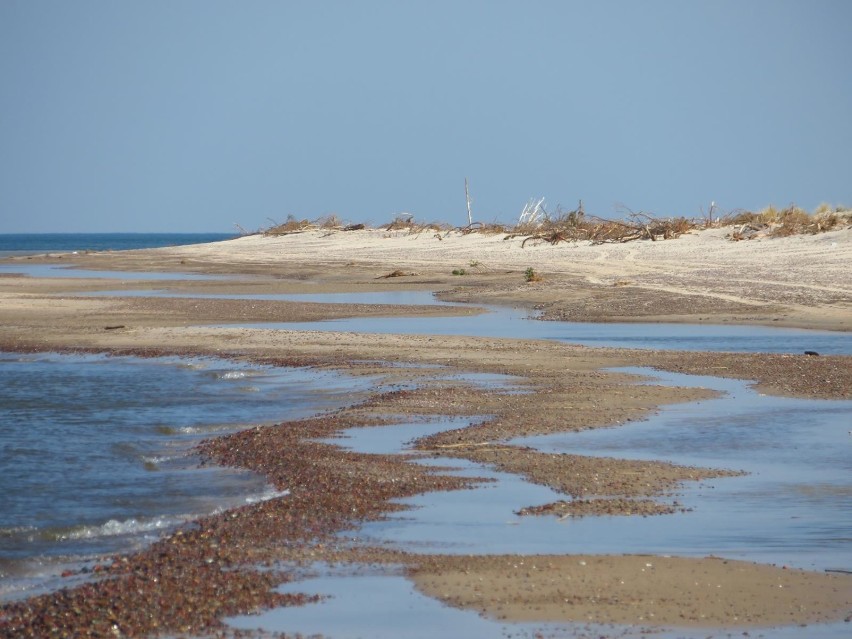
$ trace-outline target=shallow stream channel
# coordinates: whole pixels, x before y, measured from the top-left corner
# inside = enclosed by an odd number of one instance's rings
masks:
[[[519,507],[557,501],[565,496],[512,475],[455,459],[418,458],[412,462],[452,467],[456,473],[495,479],[470,490],[424,495],[405,501],[413,508],[364,525],[357,533],[359,540],[428,553],[640,553],[701,557],[712,555],[817,570],[852,570],[852,402],[765,397],[742,381],[665,373],[644,369],[618,369],[650,378],[650,383],[711,388],[721,393],[717,399],[664,407],[647,420],[611,428],[512,441],[547,452],[659,460],[744,471],[748,474],[683,486],[676,497],[686,512],[655,517],[518,517]],[[14,467],[31,502],[13,500],[0,511],[0,569],[25,557],[111,551],[103,526],[163,520],[163,526],[151,524],[153,534],[192,514],[267,495],[255,478],[237,475],[220,489],[205,478],[199,482],[214,493],[196,492],[173,513],[156,504],[143,514],[137,507],[165,490],[188,491],[185,474],[164,487],[156,482],[146,496],[131,490],[108,497],[119,506],[94,516],[80,510],[76,524],[57,512],[76,499],[38,495],[50,481],[37,477],[47,470],[61,477],[68,469],[39,469],[34,451],[53,440],[62,449],[67,425],[49,410],[68,412],[63,394],[88,385],[86,380],[70,382],[71,373],[113,364],[122,371],[109,371],[110,384],[81,397],[106,430],[122,419],[105,406],[126,403],[132,414],[141,379],[138,367],[157,367],[147,392],[156,393],[158,384],[187,400],[173,413],[144,415],[129,427],[147,432],[130,450],[124,445],[131,436],[110,434],[108,444],[83,444],[83,452],[67,451],[69,457],[84,455],[92,475],[171,473],[168,449],[188,449],[198,432],[210,434],[257,422],[290,419],[342,403],[354,381],[334,376],[318,380],[310,370],[293,373],[236,367],[216,361],[159,360],[142,364],[118,357],[0,356],[0,375],[22,373],[39,381],[21,386],[1,384],[0,434],[5,468]],[[316,566],[315,577],[281,589],[329,595],[320,603],[227,620],[232,627],[334,637],[539,636],[647,636],[636,628],[501,623],[443,605],[416,592],[401,574]],[[595,346],[660,349],[852,354],[852,334],[757,327],[540,322],[517,309],[491,307],[482,316],[443,318],[367,318],[305,323],[239,325],[256,328],[550,339]],[[347,431],[335,443],[361,452],[410,454],[408,444],[418,437],[465,425],[457,419],[439,419]],[[370,293],[355,295],[307,295],[209,296],[330,303],[437,304],[430,293]],[[751,631],[751,637],[848,637],[848,623]],[[222,390],[252,399],[224,419],[193,399]],[[0,574],[0,596],[28,591],[24,577]],[[45,420],[44,433],[34,433],[32,442],[17,435],[21,421]],[[512,389],[513,378],[471,376],[469,382]],[[706,630],[653,633],[654,637],[708,637]],[[166,291],[102,291],[98,295],[174,295]],[[42,537],[84,544],[56,551]],[[118,457],[133,458],[127,467],[116,466]],[[134,381],[117,383],[126,368]],[[372,380],[362,378],[360,391],[368,391]],[[81,489],[72,483],[62,488],[74,493]],[[86,549],[93,536],[100,541]]]

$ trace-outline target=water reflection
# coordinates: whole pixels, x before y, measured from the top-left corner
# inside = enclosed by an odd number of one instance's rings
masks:
[[[801,354],[806,350],[826,354],[852,354],[852,334],[843,332],[741,325],[699,325],[676,323],[595,323],[547,321],[530,321],[534,316],[529,310],[504,306],[478,305],[439,301],[430,291],[381,291],[350,293],[228,294],[181,293],[165,290],[112,290],[81,293],[85,296],[160,297],[286,301],[314,303],[413,305],[440,305],[486,309],[486,313],[467,316],[437,317],[389,317],[347,318],[307,322],[267,322],[236,325],[242,328],[353,332],[378,334],[435,335],[460,335],[484,337],[553,340],[595,347],[611,347],[671,350],[786,353]],[[199,279],[203,277],[178,274],[149,274],[138,279]]]
[[[318,603],[295,607],[278,608],[256,615],[237,617],[228,620],[228,626],[248,630],[259,628],[308,636],[320,635],[344,639],[356,639],[366,637],[389,637],[407,639],[430,639],[437,636],[465,637],[474,639],[501,636],[530,637],[538,635],[547,624],[504,624],[481,617],[477,613],[452,608],[419,593],[406,578],[396,575],[351,575],[328,574],[314,578],[281,587],[279,591],[285,593],[309,592],[322,594],[329,598]]]
[[[823,354],[852,354],[852,333],[742,325],[700,325],[673,323],[595,323],[544,321],[531,321],[530,311],[502,306],[479,306],[489,311],[481,315],[450,317],[380,317],[336,319],[318,322],[300,322],[239,324],[245,328],[251,328],[419,335],[463,335],[484,337],[553,340],[595,347],[611,347],[674,350],[789,353],[802,353],[807,349]],[[363,303],[402,304],[441,304],[436,300],[427,298],[425,293],[386,292],[351,295],[327,294],[306,296],[294,294],[278,296],[281,300],[333,303]]]
[[[610,347],[672,350],[786,353],[801,353],[805,350],[813,350],[823,354],[852,354],[852,334],[827,331],[804,330],[749,326],[627,323],[602,324],[529,320],[527,311],[508,308],[489,308],[488,314],[464,317],[439,317],[353,318],[304,323],[269,323],[241,324],[240,327],[291,330],[332,331],[389,334],[464,335],[484,337],[552,340],[595,347]]]
[[[852,569],[852,489],[848,480],[852,466],[852,437],[847,433],[852,402],[795,399],[761,396],[741,381],[653,372],[662,383],[713,388],[725,394],[717,399],[666,407],[647,421],[613,428],[518,439],[515,444],[534,447],[546,453],[568,453],[638,459],[665,459],[676,463],[747,471],[750,475],[685,485],[677,500],[692,511],[657,517],[595,517],[561,520],[551,517],[519,517],[514,513],[524,506],[542,504],[562,499],[566,496],[476,463],[446,458],[423,458],[417,463],[455,468],[454,474],[491,479],[472,490],[417,496],[404,501],[412,510],[390,515],[385,521],[367,523],[360,532],[369,542],[390,543],[418,551],[464,553],[645,553],[704,556],[708,554],[815,569]],[[407,451],[407,442],[419,436],[459,427],[458,419],[437,418],[433,422],[348,430],[335,443],[360,452],[391,453]],[[648,375],[647,369],[623,369],[627,372]]]
[[[687,485],[682,502],[695,508],[694,512],[656,519],[669,521],[661,527],[651,520],[637,521],[630,533],[643,537],[642,552],[682,554],[714,553],[730,557],[822,569],[831,568],[852,569],[852,452],[852,436],[848,433],[852,402],[796,399],[762,396],[742,381],[656,372],[652,373],[665,385],[701,386],[725,392],[724,397],[664,409],[649,420],[613,428],[521,439],[514,442],[544,451],[636,459],[660,459],[682,464],[741,469],[751,473],[745,477],[714,480],[701,489]],[[625,369],[629,372],[649,373],[642,369]]]

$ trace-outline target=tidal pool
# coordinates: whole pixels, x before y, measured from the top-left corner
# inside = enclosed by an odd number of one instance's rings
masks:
[[[314,303],[412,305],[438,305],[486,309],[486,313],[467,316],[437,317],[379,317],[334,319],[316,322],[271,322],[227,325],[231,327],[290,330],[331,331],[388,334],[464,335],[486,337],[553,340],[595,347],[615,347],[672,350],[791,353],[800,354],[807,350],[825,354],[852,354],[852,333],[761,326],[666,323],[609,323],[537,321],[533,312],[519,308],[440,301],[429,291],[380,291],[356,293],[278,294],[209,294],[180,293],[162,290],[118,290],[86,292],[84,296],[165,297],[291,301]]]
[[[741,381],[635,369],[620,369],[631,373],[653,375],[657,384],[707,387],[724,393],[720,398],[666,407],[648,420],[610,428],[519,439],[512,442],[548,452],[653,460],[747,471],[748,475],[685,485],[679,501],[694,511],[674,515],[636,519],[624,526],[616,518],[605,526],[596,518],[571,522],[571,527],[587,533],[597,552],[616,552],[616,546],[626,551],[684,555],[716,555],[809,569],[852,569],[852,435],[849,431],[852,402],[782,398],[762,395]]]
[[[566,496],[478,464],[456,459],[423,457],[415,462],[456,469],[452,473],[488,479],[474,489],[423,495],[401,501],[412,508],[341,535],[342,540],[393,546],[420,553],[497,554],[645,553],[700,557],[714,555],[817,570],[852,568],[850,473],[852,439],[847,428],[852,402],[789,399],[763,396],[741,381],[655,372],[646,368],[618,369],[654,378],[648,382],[712,388],[724,394],[716,399],[665,407],[646,421],[611,428],[513,440],[552,453],[565,452],[670,461],[747,470],[750,475],[684,485],[677,498],[690,512],[642,518],[617,516],[558,519],[554,517],[520,517],[515,514],[520,507],[553,501]],[[401,576],[367,568],[356,574],[341,575],[328,568],[317,577],[287,585],[282,592],[309,592],[327,596],[322,602],[298,608],[285,608],[227,620],[235,628],[325,634],[336,637],[402,637],[461,636],[479,638],[498,636],[605,637],[648,637],[648,629],[612,625],[503,623],[442,605],[421,595]],[[437,417],[432,421],[345,430],[333,443],[362,453],[409,454],[414,439],[463,425],[466,420]],[[748,636],[787,639],[837,639],[848,636],[848,623],[749,629]],[[745,635],[740,631],[711,632],[705,629],[652,630],[659,639],[693,639]],[[491,380],[511,392],[511,379]]]
[[[825,354],[852,354],[852,334],[843,332],[740,325],[700,325],[673,323],[598,323],[539,321],[527,310],[502,306],[472,305],[473,308],[485,308],[487,313],[468,316],[440,317],[380,317],[335,319],[318,322],[296,322],[240,324],[241,328],[351,332],[387,334],[442,335],[460,335],[503,338],[553,340],[590,346],[674,350],[786,353],[802,353],[807,350]],[[341,303],[425,304],[445,304],[423,293],[386,292],[388,293],[293,295],[279,296],[282,300]]]
[[[477,613],[452,608],[419,593],[404,576],[384,573],[380,574],[369,573],[341,574],[329,568],[321,569],[323,575],[283,586],[277,590],[283,593],[317,593],[326,597],[321,602],[304,606],[273,609],[260,614],[236,617],[226,620],[230,627],[249,630],[256,628],[285,631],[289,634],[308,636],[320,635],[341,639],[392,638],[397,639],[432,639],[436,637],[463,637],[473,639],[497,637],[536,637],[542,632],[556,630],[552,624],[505,624],[481,617]]]

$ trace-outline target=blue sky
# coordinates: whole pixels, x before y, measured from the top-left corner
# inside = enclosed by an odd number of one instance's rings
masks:
[[[380,224],[405,211],[422,221],[466,222],[464,179],[469,178],[475,220],[512,222],[530,197],[547,197],[548,208],[573,208],[581,198],[588,213],[615,218],[621,205],[661,216],[698,216],[713,200],[724,210],[796,203],[810,210],[823,201],[852,206],[852,3],[845,0],[586,1],[396,2],[149,0],[144,2],[0,0],[0,232],[233,231],[236,224],[253,231],[290,215],[311,219],[334,212],[348,221]]]

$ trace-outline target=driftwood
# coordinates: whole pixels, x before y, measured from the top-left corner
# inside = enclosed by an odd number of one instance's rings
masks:
[[[464,227],[460,227],[455,229],[463,235],[465,235],[482,230],[483,226],[482,222],[472,222]]]
[[[417,276],[419,274],[415,272],[407,272],[400,270],[395,270],[387,274],[379,276],[375,279],[385,279],[399,277],[413,276]]]
[[[551,222],[542,225],[536,232],[510,234],[505,239],[523,236],[522,248],[529,242],[545,242],[555,245],[561,242],[589,241],[593,244],[620,243],[644,239],[652,241],[675,238],[692,228],[692,224],[683,218],[667,219],[658,220],[644,213],[632,213],[626,221],[591,217],[587,218],[578,210]]]

